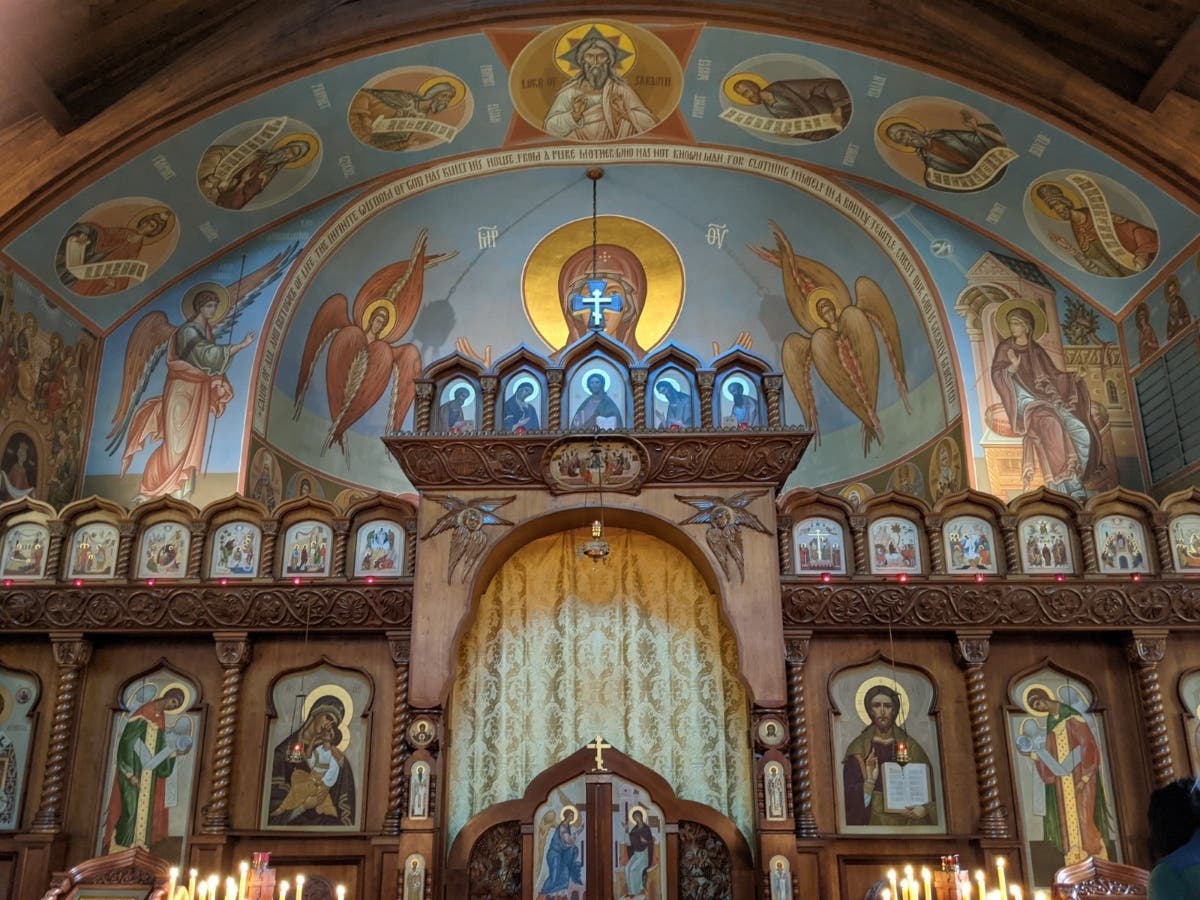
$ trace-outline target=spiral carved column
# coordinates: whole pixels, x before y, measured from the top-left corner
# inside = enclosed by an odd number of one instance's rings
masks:
[[[212,763],[213,773],[208,802],[203,808],[202,832],[212,834],[225,833],[230,827],[229,800],[234,759],[234,750],[239,721],[239,703],[243,671],[250,661],[252,650],[246,632],[216,632],[214,636],[216,644],[216,653],[223,670],[223,675],[218,724]]]
[[[72,748],[74,744],[76,719],[83,671],[90,660],[92,646],[80,633],[52,633],[50,637],[57,668],[57,685],[39,807],[34,817],[31,832],[52,834],[61,832],[66,804],[67,775]]]
[[[415,431],[419,433],[426,433],[430,432],[432,413],[432,404],[434,385],[432,381],[418,379],[414,381],[416,402],[415,419]]]
[[[260,552],[260,561],[259,576],[268,578],[273,577],[275,571],[274,564],[275,548],[278,530],[278,521],[273,519],[262,521],[262,534]]]
[[[480,380],[483,403],[481,422],[481,431],[488,433],[496,432],[496,425],[498,380],[497,376],[483,376]]]
[[[1002,536],[1005,558],[1005,572],[1011,574],[1022,572],[1017,538],[1017,521],[1015,516],[1009,515],[1000,515],[999,522]]]
[[[1168,514],[1159,513],[1154,516],[1153,529],[1158,557],[1160,574],[1173,574],[1175,570],[1174,562],[1168,528],[1169,518]]]
[[[199,519],[190,522],[190,533],[191,537],[190,552],[186,574],[186,578],[197,580],[201,577],[201,567],[204,556],[204,541],[207,529],[205,520]]]
[[[1077,527],[1084,563],[1084,574],[1098,574],[1099,570],[1094,537],[1092,516],[1080,514],[1077,518]]]
[[[548,429],[558,429],[562,427],[562,391],[564,372],[559,368],[546,369],[547,387],[547,418],[542,427]]]
[[[776,428],[782,427],[781,399],[782,387],[782,375],[767,375],[763,380],[767,409],[768,422],[771,427]]]
[[[124,580],[132,577],[131,567],[134,539],[137,533],[137,527],[135,523],[129,520],[122,520],[119,524],[120,543],[114,573],[114,578]]]
[[[867,520],[866,516],[860,515],[850,515],[849,519],[852,535],[854,553],[855,575],[865,575],[869,573],[866,532]]]
[[[778,516],[776,523],[780,562],[780,571],[786,574],[794,571],[792,532],[793,522],[790,516]]]
[[[47,549],[46,560],[45,577],[53,579],[66,576],[60,568],[62,549],[66,525],[62,520],[51,520],[46,524],[49,532],[49,545]]]
[[[389,632],[387,636],[394,668],[394,694],[393,703],[388,805],[382,833],[389,835],[399,835],[401,820],[404,814],[406,788],[404,768],[411,751],[407,742],[407,733],[412,714],[408,704],[410,645],[409,636],[396,632]]]
[[[793,812],[798,836],[807,838],[816,837],[818,832],[812,809],[812,799],[807,730],[806,703],[803,669],[807,658],[811,636],[811,632],[805,632],[800,636],[786,640],[786,653],[788,688],[787,692],[790,746],[789,758],[791,766]]]
[[[714,428],[714,411],[713,396],[715,380],[715,373],[711,371],[701,371],[697,373],[700,402],[700,423],[702,428],[709,429]]]
[[[633,396],[633,416],[632,427],[638,428],[649,427],[649,422],[646,416],[646,392],[648,376],[648,371],[641,367],[631,367],[629,371]]]
[[[990,631],[960,632],[956,634],[955,654],[959,665],[965,670],[968,706],[981,811],[979,830],[984,837],[992,839],[1006,839],[1011,837],[1007,813],[1000,800],[987,692],[983,668],[990,650]]]
[[[933,574],[946,574],[945,557],[942,536],[943,516],[931,515],[926,516],[925,525],[931,562],[931,570]]]
[[[346,577],[350,574],[346,568],[347,545],[350,520],[343,518],[337,518],[333,520],[334,544],[330,574],[333,578]]]
[[[1155,785],[1162,786],[1169,783],[1175,779],[1172,753],[1165,719],[1161,689],[1156,667],[1164,657],[1167,632],[1135,630],[1126,647],[1128,661],[1135,667],[1139,688],[1144,729],[1153,772]]]

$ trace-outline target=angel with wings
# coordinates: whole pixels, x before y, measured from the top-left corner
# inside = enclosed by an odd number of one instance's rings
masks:
[[[325,388],[331,422],[321,451],[322,455],[335,443],[345,452],[344,433],[381,399],[390,378],[392,386],[388,418],[388,430],[399,430],[415,397],[415,380],[422,367],[420,352],[412,342],[393,346],[412,326],[422,301],[424,271],[452,258],[458,251],[429,255],[426,251],[428,232],[424,228],[417,236],[409,259],[388,265],[370,277],[358,292],[348,316],[346,295],[338,293],[327,298],[317,312],[306,339],[294,397],[293,418],[299,418],[304,406],[304,399],[319,357],[327,350]]]
[[[695,497],[676,495],[676,499],[699,510],[678,524],[704,524],[708,526],[705,536],[707,544],[724,571],[727,580],[731,581],[735,565],[741,581],[744,581],[744,557],[741,527],[746,526],[765,535],[770,533],[760,519],[747,508],[751,501],[765,494],[766,490],[749,490],[739,492],[727,498],[713,495],[702,495]]]
[[[183,296],[180,307],[186,322],[176,327],[160,309],[147,313],[134,327],[127,345],[121,390],[106,449],[110,456],[123,446],[121,476],[127,472],[135,455],[149,444],[158,444],[145,463],[138,490],[138,500],[170,493],[182,499],[194,493],[197,475],[202,469],[211,416],[219,419],[234,394],[226,374],[235,356],[252,343],[256,334],[249,330],[237,344],[232,342],[232,332],[240,315],[259,298],[263,291],[281,276],[298,252],[298,244],[292,244],[259,268],[229,285],[206,281],[192,286]],[[142,400],[161,360],[166,357],[166,373],[161,394]]]
[[[782,270],[784,293],[791,312],[803,330],[787,336],[782,347],[782,364],[789,383],[809,426],[820,440],[819,416],[811,382],[812,366],[828,388],[862,423],[864,457],[873,443],[883,444],[884,432],[877,410],[880,369],[880,353],[875,332],[882,338],[895,383],[906,410],[911,412],[900,333],[892,306],[878,284],[867,275],[856,279],[853,301],[845,283],[832,269],[814,260],[796,255],[789,240],[777,224],[770,221],[776,248],[750,246],[751,251]]]
[[[486,525],[513,525],[494,511],[512,502],[516,497],[486,497],[468,501],[451,495],[426,494],[424,498],[437,503],[447,510],[431,527],[421,540],[430,539],[446,531],[454,529],[448,556],[447,583],[452,583],[455,570],[462,562],[462,578],[465,582],[486,545],[487,537],[483,530]]]

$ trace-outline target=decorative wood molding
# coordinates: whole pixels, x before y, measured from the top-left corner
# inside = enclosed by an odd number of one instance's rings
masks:
[[[652,432],[648,431],[604,432],[604,438],[623,439],[638,447],[646,462],[645,485],[734,484],[754,482],[779,488],[790,474],[813,436],[808,430],[779,428],[766,430]],[[546,460],[552,446],[566,435],[541,432],[519,435],[396,435],[383,440],[417,490],[503,487],[541,489],[547,487]],[[577,433],[576,439],[591,438]]]
[[[1020,581],[1013,579],[996,579],[985,584],[941,581],[903,585],[879,581],[825,584],[784,579],[781,585],[784,624],[793,627],[833,626],[918,628],[986,626],[995,630],[1049,627],[1127,628],[1160,626],[1174,629],[1200,627],[1200,582],[1180,579],[1144,579],[1138,583],[1074,579],[1066,582]]]
[[[46,632],[72,628],[92,632],[125,631],[203,631],[215,629],[270,631],[287,631],[308,626],[313,629],[372,630],[407,628],[411,622],[412,588],[409,579],[396,584],[292,584],[168,585],[90,585],[78,588],[55,585],[20,585],[0,592],[0,631]]]
[[[959,665],[965,670],[968,706],[981,811],[979,830],[984,837],[991,839],[1007,839],[1011,837],[1007,813],[1000,800],[991,725],[990,708],[983,669],[990,651],[990,631],[959,631],[955,637],[955,655]]]
[[[496,514],[496,510],[512,502],[516,496],[465,499],[451,495],[428,494],[425,499],[439,504],[447,511],[421,536],[421,540],[428,540],[448,531],[452,531],[451,543],[447,559],[447,583],[452,585],[456,568],[462,563],[461,580],[466,582],[487,543],[484,527],[497,525],[512,526],[514,523]]]
[[[813,838],[819,835],[812,807],[812,797],[807,728],[805,687],[803,670],[807,659],[812,632],[805,632],[786,640],[785,647],[787,670],[787,689],[789,736],[789,758],[793,791],[792,804],[797,835],[804,838]]]
[[[92,647],[80,632],[51,634],[52,647],[58,671],[57,683],[48,750],[45,763],[40,804],[30,830],[35,833],[55,834],[62,831],[66,802],[67,778],[71,751],[75,743],[76,721],[83,672],[90,660]]]
[[[253,651],[246,632],[218,632],[214,635],[217,657],[223,669],[222,689],[217,733],[212,763],[213,773],[208,803],[202,808],[202,832],[212,834],[221,834],[228,830],[230,824],[229,811],[229,797],[234,761],[234,750],[238,726],[240,693],[243,670],[249,663]]]
[[[1167,634],[1166,630],[1156,631],[1134,630],[1126,646],[1127,658],[1135,670],[1138,682],[1143,723],[1147,748],[1150,756],[1155,785],[1160,787],[1176,780],[1157,667],[1164,657]]]
[[[696,509],[695,513],[676,523],[680,525],[706,524],[705,540],[710,550],[721,566],[727,580],[733,582],[733,570],[736,565],[739,583],[745,580],[742,526],[766,535],[770,534],[769,530],[748,507],[751,502],[767,493],[767,489],[742,491],[730,496],[704,495],[689,497],[676,494],[675,499]]]
[[[411,642],[409,635],[398,632],[388,632],[387,637],[394,668],[394,687],[389,775],[388,807],[384,822],[383,833],[389,835],[400,835],[401,820],[407,807],[405,769],[407,761],[412,751],[407,739],[407,732],[412,717],[408,702],[409,688],[409,669]]]

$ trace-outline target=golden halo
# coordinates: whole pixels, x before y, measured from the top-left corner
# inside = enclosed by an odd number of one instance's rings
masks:
[[[231,308],[232,302],[228,289],[223,285],[216,282],[200,282],[195,284],[186,291],[180,301],[180,309],[186,321],[192,319],[198,311],[193,308],[193,303],[196,297],[203,291],[209,291],[217,296],[217,310],[213,318],[209,320],[211,325],[217,324],[227,315]]]
[[[633,814],[636,812],[642,812],[643,822],[648,825],[650,816],[649,812],[645,806],[641,804],[637,804],[630,809],[627,819],[627,824],[633,824]]]
[[[13,696],[5,686],[0,685],[0,699],[3,703],[3,707],[0,711],[0,725],[3,725],[13,713],[15,709],[15,704]]]
[[[735,104],[744,106],[757,105],[740,95],[734,90],[734,86],[741,81],[748,81],[754,83],[760,90],[766,87],[768,83],[763,76],[750,72],[736,72],[726,77],[722,85],[722,91],[729,100]]]
[[[1028,699],[1029,694],[1035,689],[1041,688],[1053,701],[1057,699],[1055,692],[1046,685],[1042,683],[1033,683],[1026,686],[1021,695],[1021,704],[1023,708],[1029,712],[1032,717],[1039,718],[1045,717],[1046,713],[1040,713],[1032,709],[1029,704]]]
[[[917,148],[901,144],[893,140],[887,133],[888,128],[896,124],[902,124],[921,132],[925,131],[924,127],[918,121],[902,116],[893,116],[881,121],[877,127],[876,132],[878,138],[890,148],[899,152],[908,153],[915,153]]]
[[[647,285],[635,334],[637,344],[647,350],[657,345],[671,329],[678,318],[684,299],[684,271],[678,251],[666,236],[645,222],[623,216],[606,215],[597,217],[597,242],[637,249],[636,254],[646,273]],[[570,334],[565,313],[558,294],[559,270],[576,251],[592,245],[592,220],[587,218],[567,223],[552,231],[534,246],[527,259],[522,274],[522,290],[525,310],[531,324],[541,339],[556,352],[565,346]]]
[[[445,83],[453,87],[454,92],[446,108],[450,108],[457,105],[463,101],[466,95],[466,85],[456,77],[447,74],[435,76],[428,79],[419,86],[416,93],[423,96],[428,89],[437,83]]]
[[[1047,319],[1045,313],[1040,306],[1031,301],[1020,298],[1014,298],[1003,303],[999,306],[993,320],[995,328],[1002,339],[1011,338],[1011,330],[1008,324],[1008,317],[1015,309],[1023,309],[1029,312],[1034,318],[1033,332],[1031,336],[1032,340],[1037,341],[1047,332]]]
[[[824,321],[817,313],[817,305],[820,300],[827,299],[831,301],[839,315],[849,303],[845,297],[841,297],[831,289],[825,288],[817,288],[807,295],[808,312],[813,322],[820,323],[820,327],[824,327]]]
[[[278,138],[272,145],[272,149],[277,149],[291,143],[304,143],[307,148],[306,153],[296,160],[286,164],[283,168],[292,169],[301,168],[309,164],[319,151],[320,147],[319,141],[314,135],[301,132],[294,132]]]
[[[554,45],[553,57],[556,65],[562,72],[571,78],[575,78],[579,73],[578,68],[560,57],[572,50],[593,27],[619,50],[627,54],[623,59],[614,61],[613,73],[621,77],[632,67],[636,60],[636,46],[625,32],[615,27],[597,22],[585,22],[571,28],[562,34]]]
[[[1040,213],[1053,220],[1062,221],[1059,217],[1037,193],[1038,188],[1044,185],[1052,185],[1060,189],[1073,208],[1081,208],[1085,206],[1081,196],[1072,185],[1063,181],[1048,180],[1038,182],[1031,186],[1029,190],[1030,200]]]
[[[165,696],[167,692],[173,689],[179,689],[184,695],[184,703],[175,711],[171,714],[177,715],[181,715],[192,706],[193,700],[193,692],[190,686],[180,681],[174,681],[164,685],[156,692],[155,699]]]
[[[577,824],[581,822],[581,820],[578,809],[574,804],[566,804],[559,810],[559,822],[561,823],[564,819],[564,813],[568,810],[572,811],[574,815],[573,821]]]
[[[141,210],[129,220],[128,227],[135,230],[139,221],[147,217],[161,213],[165,213],[168,218],[167,224],[157,235],[143,237],[142,246],[150,246],[170,234],[177,222],[174,212],[168,207],[164,205],[155,205]]]
[[[394,328],[397,316],[395,306],[391,301],[381,298],[370,303],[365,307],[360,324],[363,332],[368,332],[371,318],[375,310],[383,309],[387,312],[388,316],[385,326],[379,333],[382,337],[390,333]]]
[[[895,691],[900,699],[900,709],[895,720],[897,725],[902,725],[909,715],[910,705],[908,694],[904,687],[891,677],[879,675],[866,679],[858,688],[855,695],[855,709],[861,721],[868,726],[872,722],[865,709],[864,700],[869,690],[878,685],[882,685]]]
[[[302,709],[302,719],[307,720],[311,710],[318,700],[330,695],[343,703],[345,714],[339,725],[342,736],[341,742],[337,745],[339,750],[345,751],[350,741],[350,730],[348,726],[353,717],[354,709],[354,703],[349,693],[341,686],[334,684],[326,684],[319,687],[308,695]]]

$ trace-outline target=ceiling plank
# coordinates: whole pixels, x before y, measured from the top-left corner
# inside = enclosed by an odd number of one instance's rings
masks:
[[[1200,15],[1197,15],[1184,33],[1171,49],[1143,88],[1137,100],[1137,105],[1151,112],[1155,111],[1169,92],[1177,87],[1182,81],[1193,63],[1200,58]]]
[[[77,128],[77,123],[66,107],[38,72],[15,38],[10,35],[7,39],[0,36],[0,75],[6,79],[18,95],[22,96],[33,110],[47,121],[61,137]]]

